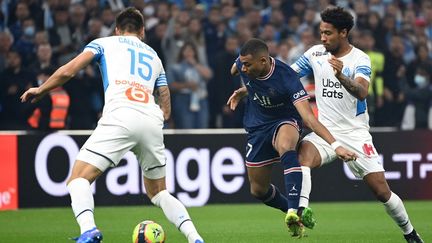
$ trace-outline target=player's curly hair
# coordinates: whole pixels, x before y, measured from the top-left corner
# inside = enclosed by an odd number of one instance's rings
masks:
[[[142,28],[143,28],[144,24],[144,20],[143,16],[140,12],[140,11],[133,7],[128,7],[119,13],[119,14],[116,18],[116,27],[122,31],[124,31],[132,33],[139,33]]]
[[[255,38],[251,38],[253,39],[248,40],[242,47],[240,51],[240,55],[245,56],[249,55],[250,53],[253,57],[254,56],[259,53],[260,54],[264,53],[268,53],[268,48],[267,44],[263,41],[259,39]]]
[[[353,17],[348,11],[341,7],[330,7],[321,12],[321,18],[323,22],[329,23],[333,25],[338,31],[343,31],[341,30],[346,29],[348,33],[352,28],[354,26],[354,22]]]

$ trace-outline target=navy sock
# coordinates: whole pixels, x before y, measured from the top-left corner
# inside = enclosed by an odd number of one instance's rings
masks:
[[[287,198],[288,204],[288,208],[298,209],[301,189],[302,185],[302,172],[301,167],[299,163],[296,151],[287,151],[281,156],[281,160],[283,164],[284,170],[284,178]]]
[[[280,192],[277,187],[272,184],[271,184],[267,192],[264,196],[256,198],[260,200],[265,204],[269,206],[280,210],[285,213],[287,212],[288,208],[288,202],[286,197],[281,193]]]

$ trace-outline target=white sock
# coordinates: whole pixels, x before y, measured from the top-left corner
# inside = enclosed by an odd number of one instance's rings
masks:
[[[302,186],[300,194],[299,205],[299,207],[308,207],[309,203],[309,198],[311,191],[312,182],[311,181],[311,177],[310,168],[306,166],[301,166],[302,174]]]
[[[189,242],[193,242],[197,239],[203,239],[199,235],[194,225],[191,220],[189,215],[186,209],[182,203],[177,199],[170,194],[167,190],[163,190],[157,194],[151,199],[152,203],[162,209],[167,219],[172,223],[185,235]]]
[[[77,221],[80,227],[81,234],[86,231],[96,227],[94,219],[94,213],[93,215],[94,207],[94,201],[89,181],[83,178],[78,178],[71,181],[67,186],[71,199],[71,206]]]
[[[407,213],[403,203],[401,199],[395,193],[391,192],[391,195],[388,201],[384,203],[385,208],[387,213],[391,216],[396,223],[401,229],[405,235],[411,233],[413,229],[413,227],[410,221]]]

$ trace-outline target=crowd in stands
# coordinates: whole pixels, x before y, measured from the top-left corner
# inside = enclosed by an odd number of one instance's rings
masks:
[[[0,0],[0,130],[39,129],[55,129],[47,125],[31,126],[29,121],[40,104],[21,103],[19,97],[27,88],[40,84],[43,77],[68,61],[83,50],[86,44],[97,38],[112,35],[116,13],[128,6],[134,6],[144,14],[146,26],[146,43],[156,51],[164,64],[172,96],[173,117],[167,124],[167,128],[233,128],[242,127],[242,106],[234,113],[225,105],[230,93],[241,85],[241,79],[230,75],[231,65],[237,57],[240,46],[249,38],[256,37],[267,42],[271,55],[290,65],[310,47],[320,43],[319,28],[320,12],[331,4],[350,9],[355,17],[356,25],[350,34],[351,42],[370,56],[373,70],[371,79],[368,105],[372,126],[398,127],[403,129],[432,128],[432,114],[431,110],[432,96],[432,1],[428,0],[243,0],[182,0],[160,1],[136,0]],[[102,111],[103,103],[103,88],[98,66],[92,65],[85,69],[63,87],[70,99],[63,129],[94,129]],[[313,77],[301,79],[306,88],[313,94]]]

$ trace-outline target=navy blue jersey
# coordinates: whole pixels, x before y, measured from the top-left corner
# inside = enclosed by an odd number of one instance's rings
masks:
[[[295,103],[309,98],[309,97],[298,77],[297,73],[284,63],[276,59],[272,58],[271,71],[265,77],[254,79],[251,78],[241,71],[242,65],[238,57],[235,64],[248,91],[247,102],[244,118],[244,126],[246,130],[255,130],[261,126],[290,119],[301,121],[301,118],[294,105]]]

